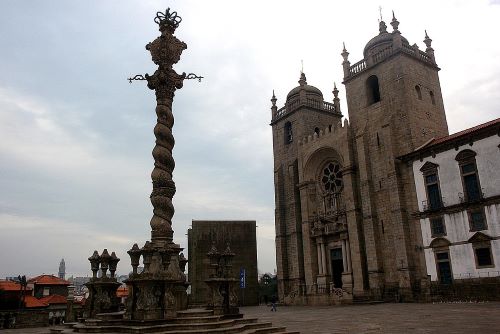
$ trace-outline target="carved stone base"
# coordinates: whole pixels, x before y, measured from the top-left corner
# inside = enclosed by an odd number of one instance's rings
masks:
[[[236,289],[237,285],[239,281],[237,279],[227,278],[210,278],[204,282],[206,282],[210,289],[210,299],[207,308],[213,310],[214,315],[239,315],[238,300]]]
[[[96,278],[85,284],[89,291],[89,297],[85,305],[85,313],[87,318],[94,318],[97,314],[102,313],[115,312],[119,311],[120,299],[116,295],[116,291],[121,284],[117,282],[115,278]]]
[[[135,267],[133,272],[125,282],[127,284],[129,292],[127,300],[125,318],[131,320],[158,320],[175,318],[178,311],[187,309],[187,295],[186,290],[189,285],[186,281],[186,277],[181,268],[179,252],[183,250],[176,244],[172,243],[158,247],[152,243],[148,243],[140,250],[144,258],[144,271],[138,274]],[[130,253],[138,252],[138,248],[133,248]]]

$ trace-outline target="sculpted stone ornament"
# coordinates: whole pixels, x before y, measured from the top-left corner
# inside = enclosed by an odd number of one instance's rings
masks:
[[[173,242],[172,218],[174,214],[172,199],[176,192],[176,187],[172,177],[175,164],[172,154],[175,141],[172,131],[174,120],[172,109],[174,95],[176,90],[182,88],[184,79],[203,78],[192,74],[179,74],[172,68],[180,59],[182,52],[187,48],[186,44],[173,35],[182,19],[168,8],[165,13],[158,12],[154,21],[159,25],[161,35],[146,45],[146,49],[150,52],[152,60],[158,67],[153,74],[137,75],[128,80],[146,80],[148,88],[155,91],[157,105],[155,109],[157,122],[154,128],[155,144],[152,153],[154,160],[154,166],[151,176],[153,188],[150,198],[153,208],[153,215],[150,222],[151,230],[151,241],[147,241],[141,249],[136,244],[128,251],[133,269],[129,278],[126,282],[129,289],[129,295],[125,317],[134,320],[156,320],[176,317],[176,311],[187,308],[187,298],[186,289],[189,285],[183,272],[187,260],[178,254],[184,249]],[[139,273],[138,268],[142,256],[144,270]]]
[[[120,301],[116,294],[117,289],[121,284],[117,282],[115,275],[116,266],[120,260],[113,251],[111,256],[105,248],[100,256],[97,251],[94,251],[93,255],[88,259],[91,264],[91,268],[93,275],[89,282],[85,284],[89,292],[89,296],[86,303],[84,312],[86,316],[91,318],[96,316],[96,314],[107,312],[115,312],[119,310]],[[96,276],[100,267],[101,273],[100,277]],[[109,276],[107,272],[109,268]]]
[[[229,315],[234,316],[239,315],[238,302],[238,297],[236,292],[236,288],[239,281],[233,276],[232,267],[232,260],[235,255],[232,251],[228,242],[225,250],[222,253],[218,251],[214,240],[211,248],[207,255],[209,259],[211,272],[209,274],[209,278],[204,282],[210,287],[210,299],[208,302],[208,308],[213,310],[214,315]]]
[[[164,246],[172,242],[173,238],[172,221],[174,210],[172,199],[176,191],[175,183],[172,179],[172,174],[175,166],[175,162],[172,156],[172,152],[175,142],[172,132],[174,121],[172,110],[172,104],[175,90],[182,88],[184,79],[202,78],[191,73],[187,75],[183,73],[178,75],[172,66],[178,62],[183,51],[187,48],[186,44],[173,35],[182,19],[168,8],[165,13],[158,12],[155,19],[161,33],[154,41],[147,44],[146,48],[150,53],[153,61],[158,67],[154,74],[137,75],[129,80],[147,80],[148,88],[155,90],[157,104],[156,109],[157,123],[154,129],[156,144],[153,150],[154,166],[151,176],[153,184],[153,190],[150,197],[153,208],[153,216],[150,221],[152,238],[151,242],[156,246]]]

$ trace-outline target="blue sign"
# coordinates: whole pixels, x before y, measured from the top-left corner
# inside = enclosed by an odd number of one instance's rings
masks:
[[[240,288],[244,289],[246,286],[246,272],[244,268],[240,268]]]

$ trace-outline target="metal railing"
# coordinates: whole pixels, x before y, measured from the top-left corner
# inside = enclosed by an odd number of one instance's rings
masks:
[[[422,203],[422,209],[423,211],[436,210],[440,209],[446,206],[446,202],[444,197],[440,197],[438,201],[433,201],[423,200]]]
[[[458,193],[459,202],[461,203],[465,203],[478,201],[484,198],[484,188],[479,189],[481,190],[478,189],[478,191],[470,194],[465,194],[461,192]]]

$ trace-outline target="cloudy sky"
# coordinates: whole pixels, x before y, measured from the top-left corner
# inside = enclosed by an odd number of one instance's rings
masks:
[[[22,274],[56,273],[60,259],[65,257],[68,275],[85,275],[89,273],[88,257],[94,249],[113,249],[122,259],[118,271],[128,273],[129,267],[126,251],[135,242],[142,243],[149,238],[150,202],[154,115],[155,95],[141,82],[127,83],[127,76],[154,72],[154,67],[144,46],[158,35],[154,14],[170,6],[184,19],[175,34],[189,45],[175,69],[179,72],[193,72],[206,77],[201,83],[190,81],[176,93],[174,105],[176,145],[174,151],[176,185],[174,226],[176,242],[186,247],[186,232],[192,219],[253,219],[257,221],[259,271],[271,271],[275,268],[273,172],[269,100],[274,88],[280,107],[289,90],[297,85],[302,59],[308,83],[320,88],[329,102],[334,81],[338,84],[345,115],[345,106],[340,52],[344,40],[352,63],[361,59],[363,47],[378,31],[379,4],[387,22],[394,8],[403,36],[423,49],[424,28],[433,40],[450,130],[455,132],[500,116],[500,42],[500,0],[380,1],[212,1],[5,1],[0,2],[0,70],[0,277]]]

